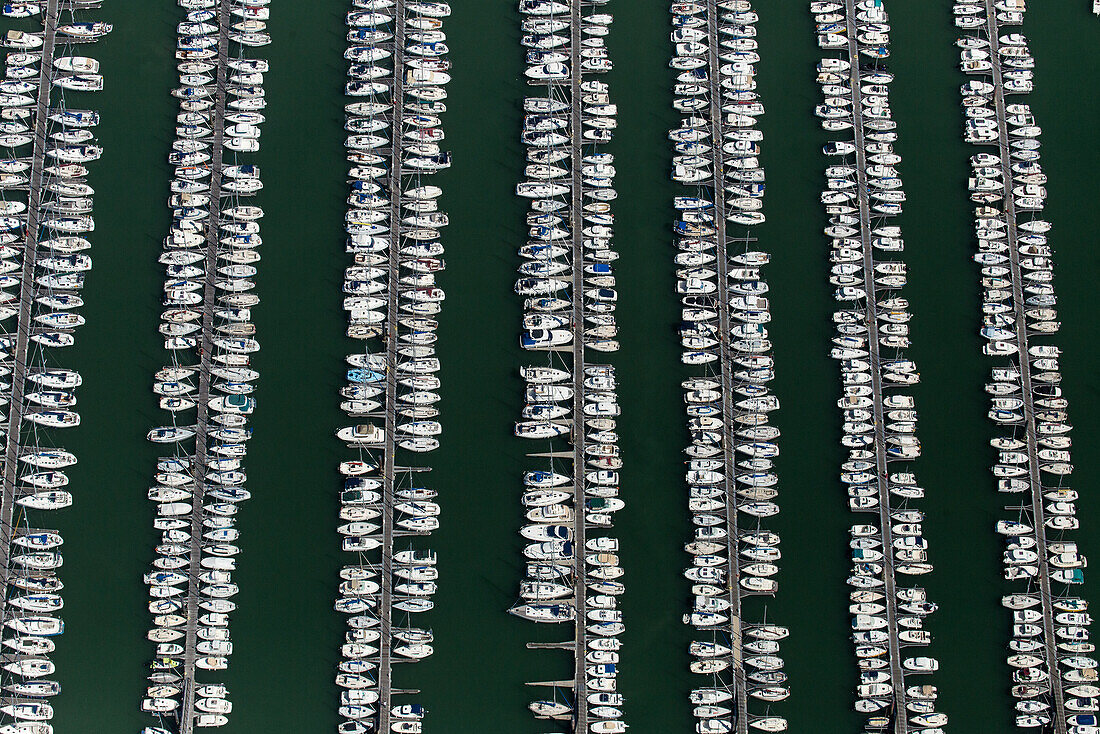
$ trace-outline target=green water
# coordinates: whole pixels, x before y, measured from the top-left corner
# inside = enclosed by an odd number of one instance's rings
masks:
[[[340,289],[343,266],[343,1],[273,4],[263,148],[264,256],[257,276],[260,384],[248,465],[252,498],[239,515],[243,537],[231,668],[225,676],[235,707],[226,733],[331,732],[336,722],[333,677],[343,624],[331,610],[338,564],[334,464],[344,451],[331,433],[345,421],[336,406],[346,350]],[[420,688],[435,733],[554,731],[530,719],[525,704],[536,695],[523,681],[565,678],[571,668],[564,652],[525,650],[525,641],[561,639],[563,632],[509,617],[521,571],[519,480],[528,447],[510,435],[522,398],[516,367],[529,358],[516,345],[521,305],[512,292],[524,207],[511,193],[524,165],[518,135],[523,84],[518,19],[511,1],[465,0],[446,23],[454,69],[445,127],[456,164],[437,178],[445,190],[447,269],[439,279],[449,295],[441,319],[444,447],[429,456],[428,484],[441,492],[443,526],[431,538],[442,574],[436,609],[424,618],[436,631],[435,656],[396,672],[398,686]],[[106,151],[90,180],[98,194],[93,270],[85,290],[87,325],[63,358],[86,377],[79,396],[83,425],[62,438],[82,460],[71,472],[77,504],[56,519],[66,539],[66,634],[55,657],[65,691],[56,703],[58,731],[135,732],[148,721],[139,711],[147,656],[144,574],[155,540],[146,493],[156,453],[143,434],[161,419],[149,386],[165,355],[156,331],[162,274],[155,260],[167,227],[168,153],[173,117],[175,4],[116,0],[100,13],[116,30],[91,52],[102,60],[108,89],[87,101],[104,112],[99,134]],[[909,200],[904,217],[914,324],[912,351],[924,377],[916,392],[925,454],[916,469],[929,494],[926,527],[937,569],[926,584],[942,608],[929,623],[942,669],[934,678],[953,732],[1002,732],[1011,730],[998,543],[990,528],[1005,501],[992,490],[984,382],[988,368],[976,336],[979,304],[965,183],[971,149],[961,142],[951,4],[893,1],[893,100]],[[774,258],[769,268],[782,440],[780,514],[770,525],[784,537],[780,593],[767,607],[768,618],[793,628],[783,648],[794,695],[773,709],[789,718],[792,731],[851,732],[855,665],[847,635],[846,497],[838,481],[837,372],[827,355],[832,309],[820,204],[824,136],[810,112],[819,99],[812,66],[819,56],[805,3],[786,0],[759,7],[768,222],[757,233]],[[624,510],[615,517],[629,590],[622,602],[628,627],[620,683],[632,732],[691,732],[686,628],[679,620],[688,603],[681,544],[690,532],[682,474],[683,421],[672,260],[668,128],[676,121],[671,109],[667,5],[655,0],[618,0],[609,45],[617,67],[608,77],[621,122],[613,145],[620,182],[616,213],[622,351],[613,358],[621,383]],[[1083,0],[1032,4],[1025,28],[1040,66],[1030,103],[1041,121],[1062,313],[1065,389],[1072,402],[1083,551],[1099,552],[1100,507],[1087,493],[1100,474],[1100,454],[1089,440],[1100,428],[1091,299],[1098,270],[1094,239],[1100,148],[1092,137],[1100,112],[1093,90],[1100,75],[1100,25]]]

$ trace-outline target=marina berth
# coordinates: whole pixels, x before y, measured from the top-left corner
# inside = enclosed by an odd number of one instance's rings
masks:
[[[233,708],[227,688],[216,680],[228,668],[233,649],[229,626],[239,588],[232,578],[241,549],[236,517],[249,497],[245,460],[250,437],[249,418],[259,406],[251,394],[259,374],[248,365],[260,346],[251,317],[260,300],[254,293],[263,210],[250,197],[260,191],[259,169],[246,158],[259,150],[265,102],[262,84],[267,61],[251,57],[251,49],[271,42],[261,27],[243,30],[236,18],[246,6],[236,0],[205,0],[198,9],[193,0],[178,1],[185,14],[177,29],[176,59],[180,86],[171,92],[178,104],[176,135],[167,158],[174,171],[167,203],[173,219],[158,260],[166,269],[160,331],[167,362],[154,376],[153,391],[166,418],[148,434],[148,440],[165,446],[167,454],[159,459],[147,497],[156,504],[153,526],[160,536],[147,577],[152,625],[146,637],[154,644],[146,695],[139,706],[157,723],[144,731],[181,733],[228,724]],[[86,59],[75,56],[62,63],[87,74],[95,73]]]
[[[764,610],[753,598],[777,594],[781,555],[779,535],[766,529],[766,519],[778,513],[779,479],[772,460],[779,454],[778,430],[769,423],[780,402],[768,389],[775,372],[767,326],[770,316],[764,268],[771,258],[758,241],[754,228],[764,222],[765,174],[760,162],[763,135],[755,126],[765,107],[756,92],[755,14],[749,2],[676,3],[671,6],[672,69],[679,71],[673,87],[673,108],[680,113],[679,126],[668,132],[673,150],[671,179],[685,187],[674,199],[675,273],[682,307],[679,331],[683,364],[693,366],[694,375],[682,383],[687,426],[692,439],[685,451],[685,475],[694,536],[684,545],[689,563],[684,571],[693,602],[682,620],[696,629],[689,651],[689,671],[704,677],[690,693],[697,732],[785,731],[786,719],[771,712],[770,706],[787,698],[791,690],[778,653],[786,629],[762,624]]]
[[[403,702],[411,691],[393,687],[393,666],[425,659],[433,653],[430,613],[440,580],[435,554],[419,541],[440,526],[442,506],[421,478],[431,468],[411,459],[438,449],[445,433],[437,403],[441,400],[440,361],[435,351],[439,315],[446,296],[436,279],[445,269],[442,234],[450,219],[438,206],[444,190],[426,178],[451,166],[450,154],[440,148],[446,137],[442,123],[450,65],[443,27],[451,8],[444,2],[376,1],[356,0],[346,16],[348,33],[345,123],[349,186],[345,224],[349,259],[342,288],[347,319],[346,335],[360,346],[347,357],[340,407],[354,422],[335,431],[350,453],[339,465],[341,507],[336,525],[347,560],[341,569],[334,609],[345,616],[347,625],[334,678],[340,690],[337,731],[346,734],[379,731],[421,732],[426,712],[420,704]]]
[[[528,88],[520,137],[528,159],[515,194],[528,202],[527,240],[518,244],[519,265],[514,290],[525,306],[519,345],[538,358],[522,369],[525,403],[514,429],[516,437],[546,441],[545,449],[528,455],[534,462],[524,476],[521,500],[528,524],[518,529],[524,540],[525,575],[510,613],[528,621],[568,625],[571,631],[566,642],[528,645],[572,651],[573,680],[532,683],[554,689],[528,706],[536,718],[553,720],[575,732],[624,732],[623,696],[617,692],[619,651],[625,624],[617,599],[625,590],[617,539],[610,534],[615,512],[626,505],[619,495],[619,470],[623,465],[616,428],[620,415],[615,368],[604,357],[619,350],[615,312],[618,295],[614,267],[614,156],[601,148],[613,138],[617,118],[609,86],[598,77],[613,66],[603,42],[614,20],[600,2],[525,0],[519,3]]]
[[[830,220],[824,232],[831,245],[829,281],[839,308],[833,315],[835,334],[830,354],[840,367],[842,395],[837,403],[842,419],[842,445],[848,452],[838,477],[847,490],[850,511],[867,514],[849,532],[851,636],[860,673],[854,709],[865,716],[865,732],[943,732],[948,716],[936,711],[936,688],[924,683],[939,663],[922,649],[933,640],[925,622],[937,607],[917,581],[933,571],[919,503],[926,493],[917,481],[912,462],[921,456],[915,401],[905,390],[919,381],[917,365],[903,354],[909,344],[909,302],[899,294],[906,283],[906,264],[899,259],[905,245],[899,221],[906,200],[898,168],[902,160],[892,147],[899,136],[889,107],[890,86],[894,78],[883,63],[890,55],[888,13],[879,0],[846,0],[842,2],[810,4],[818,30],[818,44],[826,53],[816,68],[824,102],[814,110],[823,129],[837,136],[822,149],[829,162],[821,201]]]
[[[66,655],[74,636],[111,649],[120,670],[127,646],[79,620],[82,594],[100,601],[137,583],[143,610],[88,617],[130,635],[140,613],[142,673],[122,701],[140,734],[193,734],[204,729],[333,727],[337,734],[415,733],[448,728],[506,731],[516,727],[516,693],[544,734],[623,734],[653,727],[713,734],[784,732],[798,727],[798,700],[816,684],[797,677],[808,650],[847,680],[813,713],[815,729],[863,734],[943,734],[973,718],[1046,734],[1100,734],[1100,667],[1088,598],[1087,461],[1073,435],[1089,427],[1067,359],[1080,359],[1063,310],[1078,302],[1054,274],[1065,223],[1053,139],[1060,124],[1031,92],[1051,75],[1036,67],[1046,45],[1025,0],[958,0],[905,14],[891,0],[807,0],[806,9],[750,0],[668,0],[666,17],[609,0],[518,0],[495,19],[446,0],[346,0],[341,10],[292,6],[299,44],[288,44],[286,6],[269,0],[175,0],[177,10],[149,9],[145,43],[174,43],[175,77],[160,90],[172,118],[154,166],[169,183],[153,193],[162,228],[148,256],[163,275],[156,299],[142,483],[131,507],[152,525],[136,575],[125,571],[126,553],[98,553],[127,575],[121,587],[80,578],[85,546],[63,528],[89,502],[82,432],[95,423],[96,378],[80,365],[97,302],[101,236],[142,217],[103,221],[102,160],[117,157],[109,112],[95,109],[123,85],[102,0],[11,0],[0,4],[0,431],[4,433],[4,485],[0,486],[0,734],[52,734],[94,707],[69,707],[81,678]],[[912,239],[951,231],[948,215],[923,230],[909,196],[912,117],[897,93],[916,95],[935,117],[935,75],[905,76],[958,38],[944,71],[958,91],[977,301],[964,305],[983,357],[980,459],[989,468],[976,489],[959,486],[993,514],[977,516],[996,565],[971,590],[993,587],[994,636],[983,613],[950,616],[970,643],[944,655],[938,502],[957,489],[932,477],[965,478],[967,464],[929,467],[927,382],[965,376],[965,361],[937,371],[924,361],[920,258]],[[254,604],[281,551],[258,558],[254,527],[270,439],[254,422],[268,414],[269,313],[307,315],[325,297],[343,311],[310,324],[313,338],[290,341],[329,356],[303,380],[301,364],[287,364],[300,400],[320,384],[330,400],[313,419],[287,508],[316,512],[260,520],[278,533],[294,521],[297,544],[322,575],[321,607],[314,588],[270,594],[270,610]],[[785,84],[820,149],[818,195],[821,216],[785,222],[772,50],[784,41],[821,94]],[[824,335],[805,364],[787,364],[784,347],[806,324],[780,324],[792,284],[819,255],[818,278],[796,302],[813,310],[831,293]],[[296,196],[295,207],[315,210],[273,233],[272,179],[323,160],[326,134],[343,138],[344,158]],[[294,670],[249,654],[255,629],[266,633],[276,608],[309,609]],[[452,359],[502,346],[515,379],[499,379],[501,362],[461,376],[469,386],[459,412],[490,430],[468,434],[456,454]],[[466,172],[477,188],[462,192],[484,203],[503,192],[493,157],[469,167],[466,152],[486,143],[512,163],[513,206],[452,210]],[[454,262],[463,233],[508,232],[515,257],[495,251],[484,263]],[[321,690],[266,707],[234,681],[311,681]],[[481,650],[498,653],[452,666],[463,610],[452,606],[461,591],[481,626],[459,632]],[[313,117],[296,115],[278,80],[315,81]],[[1007,699],[983,710],[947,686],[993,684]],[[817,574],[795,590],[790,564],[804,538]],[[807,526],[788,528],[803,509],[790,504],[796,489],[815,494]],[[284,270],[289,288],[271,287],[268,256],[302,266]],[[632,366],[622,348],[631,334],[654,342]],[[906,21],[936,19],[957,29],[945,38]],[[111,698],[101,654],[82,655]],[[927,57],[891,42],[933,38]],[[339,241],[313,236],[323,219],[342,228]],[[341,259],[342,278],[314,277],[331,257]],[[637,243],[664,252],[650,262],[623,249]],[[636,288],[664,282],[644,310]],[[514,54],[471,75],[465,63]],[[654,393],[679,383],[677,409]],[[308,197],[320,192],[339,213],[330,217]],[[486,301],[459,286],[493,283]],[[507,409],[476,391],[505,389]],[[813,365],[835,363],[833,388]],[[473,116],[455,107],[484,92]],[[1045,18],[1086,13],[1044,6]],[[847,617],[825,611],[840,593]],[[491,141],[502,119],[514,139]]]
[[[52,731],[55,712],[51,700],[61,692],[61,683],[44,677],[64,674],[50,658],[65,631],[62,569],[64,538],[48,525],[42,513],[70,507],[78,490],[65,471],[79,458],[59,446],[63,439],[55,431],[81,425],[76,389],[83,383],[80,373],[63,367],[66,348],[75,344],[77,330],[85,324],[80,293],[92,264],[91,249],[94,227],[94,190],[85,182],[90,168],[105,152],[96,139],[97,112],[71,107],[91,102],[85,94],[103,89],[96,59],[76,52],[112,30],[109,24],[88,19],[97,6],[73,6],[50,0],[38,3],[13,3],[3,7],[3,15],[14,20],[3,39],[7,52],[0,89],[0,299],[0,423],[4,449],[3,484],[0,488],[0,564],[5,584],[0,602],[4,619],[4,692],[0,699],[0,731]]]
[[[1004,607],[1010,610],[1013,626],[1005,661],[1011,669],[1017,728],[1043,728],[1060,733],[1095,730],[1096,697],[1094,661],[1082,659],[1081,653],[1092,652],[1086,601],[1079,596],[1087,560],[1079,550],[1073,533],[1081,528],[1076,513],[1068,401],[1061,387],[1061,349],[1050,342],[1060,329],[1053,280],[1052,224],[1044,218],[1047,176],[1043,172],[1039,140],[1042,132],[1024,96],[1032,90],[1031,70],[1035,65],[1026,36],[1011,29],[1024,23],[1026,7],[1021,1],[1010,7],[983,0],[955,14],[961,69],[967,81],[961,85],[964,139],[979,149],[971,158],[970,198],[974,205],[974,227],[983,293],[980,331],[984,354],[993,359],[990,381],[984,386],[991,402],[988,415],[998,430],[990,442],[994,483],[998,492],[1014,496],[1009,518],[997,522],[995,530],[1003,541]],[[1079,718],[1082,713],[1093,716],[1087,722]]]

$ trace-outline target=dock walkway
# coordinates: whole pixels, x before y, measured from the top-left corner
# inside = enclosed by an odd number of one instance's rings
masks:
[[[719,343],[719,380],[721,385],[723,485],[725,501],[725,516],[729,544],[727,567],[728,630],[731,666],[736,706],[733,724],[738,734],[749,734],[748,689],[742,644],[741,573],[741,558],[738,548],[740,538],[737,488],[735,480],[736,466],[734,424],[733,417],[736,413],[731,342],[730,300],[728,295],[730,244],[727,231],[726,156],[724,149],[723,98],[721,85],[719,19],[721,11],[714,0],[708,0],[707,7],[709,115],[711,137],[712,177],[718,291],[715,304],[718,315]]]
[[[44,32],[37,98],[32,158],[29,179],[26,231],[23,248],[16,341],[12,356],[11,397],[7,407],[9,412],[5,445],[2,493],[0,497],[0,571],[3,575],[4,598],[0,598],[0,614],[5,613],[7,592],[11,571],[9,562],[11,541],[15,532],[16,502],[19,490],[17,486],[19,470],[18,460],[21,450],[21,430],[26,408],[24,397],[29,366],[29,341],[32,328],[32,310],[38,287],[35,279],[42,215],[42,199],[52,85],[53,63],[57,38],[56,31],[60,16],[59,0],[48,0],[43,17]]]
[[[1030,512],[1038,554],[1038,583],[1041,603],[1044,649],[1051,690],[1051,721],[1055,734],[1067,734],[1064,685],[1057,664],[1059,658],[1051,587],[1049,554],[1047,549],[1045,499],[1038,452],[1035,398],[1029,356],[1029,337],[1027,327],[1025,284],[1019,256],[1017,218],[1015,199],[1010,189],[1013,178],[1004,84],[1002,73],[999,33],[994,0],[986,0],[985,7],[992,65],[993,98],[998,126],[998,154],[1006,190],[1003,198],[1007,223],[1007,241],[1011,275],[1015,322],[1015,340],[1018,347],[1021,394],[1024,401],[1024,438],[1029,472],[1027,476],[1031,498]]]
[[[196,661],[200,656],[197,650],[201,595],[198,577],[202,573],[204,504],[205,500],[212,361],[214,350],[214,315],[218,298],[215,282],[218,278],[217,261],[220,246],[221,190],[224,155],[223,149],[227,95],[229,34],[232,21],[230,0],[220,0],[218,6],[218,46],[215,99],[212,111],[211,170],[204,270],[203,309],[197,385],[195,449],[191,469],[194,486],[190,518],[192,547],[189,560],[183,662],[181,671],[183,698],[180,709],[179,734],[192,734],[195,722]]]
[[[381,572],[378,614],[380,631],[378,673],[378,732],[389,732],[391,727],[393,684],[392,680],[393,570],[395,484],[397,480],[396,452],[397,350],[399,301],[400,248],[402,185],[402,151],[403,141],[400,131],[401,108],[404,97],[405,0],[396,0],[393,10],[393,54],[394,66],[391,96],[395,123],[391,142],[389,188],[389,216],[390,244],[388,248],[388,269],[385,347],[386,364],[385,431],[382,461]]]
[[[877,521],[882,550],[882,571],[887,640],[892,698],[891,730],[896,734],[906,734],[910,730],[905,679],[899,634],[893,528],[887,447],[887,419],[885,414],[880,333],[877,315],[876,273],[872,237],[872,222],[866,151],[865,125],[855,0],[845,0],[847,50],[850,66],[857,195],[864,287],[867,291],[864,319],[868,332],[866,337],[873,403],[875,483],[877,488]]]
[[[586,429],[583,410],[585,403],[585,344],[583,198],[582,158],[583,150],[581,44],[582,0],[573,0],[570,4],[571,19],[570,26],[570,132],[571,146],[570,165],[571,187],[570,223],[572,263],[573,390],[573,423],[574,563],[574,604],[576,612],[574,650],[574,733],[589,732],[589,708],[585,656],[588,642],[586,626],[587,592],[585,561],[586,525],[585,463]]]

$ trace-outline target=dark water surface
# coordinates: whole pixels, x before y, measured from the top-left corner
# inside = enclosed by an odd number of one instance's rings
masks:
[[[242,508],[239,609],[232,624],[235,652],[225,678],[235,707],[226,733],[332,732],[336,722],[333,678],[343,623],[331,609],[339,563],[334,466],[343,450],[331,433],[346,422],[336,408],[345,352],[342,300],[344,181],[343,140],[344,2],[273,3],[263,147],[263,256],[257,281],[260,379],[248,465],[252,501]],[[524,705],[537,694],[524,681],[567,678],[570,668],[564,652],[525,650],[524,642],[564,638],[564,632],[509,617],[521,570],[519,479],[529,447],[510,435],[522,398],[516,367],[528,360],[516,344],[521,308],[512,290],[524,208],[511,193],[522,172],[519,101],[524,93],[517,14],[511,1],[462,0],[446,25],[454,67],[445,125],[455,167],[438,177],[452,222],[445,232],[448,270],[439,278],[448,295],[441,321],[443,448],[429,456],[428,484],[441,492],[443,527],[431,537],[442,574],[436,609],[423,619],[437,633],[433,658],[398,670],[397,684],[421,689],[431,732],[554,731],[530,719]],[[89,181],[96,189],[95,265],[86,289],[88,324],[65,358],[86,377],[79,396],[84,425],[63,439],[82,461],[71,473],[78,502],[57,520],[66,538],[66,634],[55,657],[65,690],[56,702],[58,731],[135,732],[147,721],[139,711],[150,647],[142,579],[155,541],[146,494],[157,452],[142,436],[160,418],[149,386],[165,355],[156,331],[162,275],[156,260],[167,226],[168,154],[174,117],[174,27],[183,14],[174,4],[116,0],[100,13],[116,31],[91,51],[102,60],[108,89],[88,102],[105,113],[98,133],[106,151]],[[916,392],[925,454],[916,469],[928,493],[926,527],[937,569],[925,582],[941,609],[930,622],[942,671],[933,678],[954,732],[1006,732],[1013,726],[1004,653],[1010,618],[1000,607],[1000,547],[990,528],[1006,501],[993,488],[984,384],[988,369],[977,338],[979,298],[965,182],[971,148],[961,143],[957,59],[949,3],[893,2],[893,96],[909,202],[904,217],[915,357],[924,377]],[[812,65],[819,56],[805,3],[786,0],[758,7],[769,219],[757,234],[774,259],[769,267],[783,454],[779,462],[782,514],[770,525],[784,537],[780,595],[766,607],[767,618],[793,629],[783,649],[794,695],[774,708],[799,732],[851,732],[855,665],[847,635],[847,528],[852,520],[839,482],[837,369],[827,358],[832,308],[821,206],[824,137],[811,113],[819,98]],[[609,44],[616,68],[608,77],[621,120],[613,146],[620,183],[616,212],[622,351],[614,357],[621,383],[624,510],[616,518],[629,591],[622,601],[628,627],[620,680],[629,725],[640,734],[691,731],[686,627],[679,620],[688,603],[681,545],[690,532],[682,472],[683,425],[672,257],[668,128],[672,125],[667,6],[655,0],[618,0]],[[1100,472],[1095,320],[1097,201],[1100,21],[1088,13],[1086,0],[1034,3],[1024,28],[1038,61],[1036,92],[1029,99],[1042,127],[1063,330],[1065,389],[1072,402],[1083,551],[1099,553],[1100,504],[1089,496]]]

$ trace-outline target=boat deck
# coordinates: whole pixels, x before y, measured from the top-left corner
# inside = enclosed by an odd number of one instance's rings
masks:
[[[26,231],[22,260],[16,342],[12,355],[12,384],[5,447],[2,493],[0,497],[0,573],[4,574],[0,614],[5,614],[7,592],[11,571],[9,565],[11,541],[16,531],[15,522],[19,469],[18,460],[21,450],[21,430],[26,408],[24,398],[28,368],[29,339],[32,331],[32,310],[37,291],[35,275],[42,216],[42,200],[52,84],[53,62],[55,54],[60,8],[60,0],[48,0],[43,15],[44,37],[39,75],[32,158],[29,179]]]
[[[1040,475],[1031,364],[1028,358],[1029,338],[1027,326],[1023,271],[1021,267],[1017,240],[1018,234],[1015,201],[1011,191],[1006,190],[1004,200],[1007,223],[1007,239],[1015,314],[1015,339],[1018,349],[1022,396],[1024,401],[1024,437],[1029,470],[1027,478],[1031,491],[1030,515],[1037,544],[1039,572],[1038,583],[1043,619],[1044,656],[1050,676],[1051,696],[1051,724],[1056,734],[1065,734],[1067,730],[1064,686],[1058,667],[1053,602],[1047,546],[1043,483]],[[997,61],[1000,57],[1000,44],[994,0],[986,0],[987,29],[992,65],[992,79],[998,129],[998,146],[1003,178],[1007,188],[1013,179],[1002,67]]]

